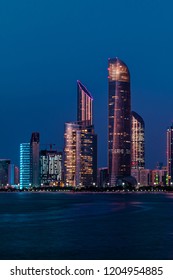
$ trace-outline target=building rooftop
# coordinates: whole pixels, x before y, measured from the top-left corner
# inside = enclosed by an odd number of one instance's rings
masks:
[[[82,91],[84,91],[93,101],[93,98],[91,94],[83,84],[78,80],[77,79],[77,84]]]
[[[127,65],[117,57],[115,58],[109,58],[108,61],[109,66],[108,69],[109,74],[108,79],[111,81],[130,82],[130,74]]]

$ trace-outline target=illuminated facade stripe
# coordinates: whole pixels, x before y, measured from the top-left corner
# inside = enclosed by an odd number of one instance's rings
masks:
[[[20,144],[20,187],[21,189],[25,188],[29,188],[30,186],[31,181],[30,180],[30,143],[24,143]]]

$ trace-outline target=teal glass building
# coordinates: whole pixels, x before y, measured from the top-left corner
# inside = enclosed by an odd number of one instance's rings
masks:
[[[20,189],[29,188],[31,184],[30,179],[30,143],[23,143],[21,144],[20,145]]]

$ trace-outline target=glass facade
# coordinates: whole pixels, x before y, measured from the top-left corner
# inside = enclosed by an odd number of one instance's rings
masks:
[[[8,159],[0,159],[0,186],[2,187],[6,186],[9,182],[10,174],[10,160]]]
[[[21,144],[20,145],[20,187],[21,189],[25,188],[29,188],[31,186],[30,175],[30,143],[23,143]]]
[[[93,126],[89,126],[85,127],[77,123],[66,123],[65,126],[65,151],[64,149],[65,155],[65,159],[64,163],[65,167],[65,180],[67,185],[74,186],[91,186],[94,182],[96,185],[97,179],[97,136],[94,132]]]
[[[67,185],[73,186],[77,186],[80,184],[81,164],[81,159],[80,161],[81,155],[81,136],[80,125],[76,123],[66,123],[65,126],[65,132],[64,136],[65,142],[65,147],[64,151],[65,157],[64,161],[65,171],[65,181]]]
[[[55,151],[51,150],[50,151],[46,150],[41,150],[40,153],[40,176],[41,184],[50,186],[59,185],[62,179],[62,153],[60,152]]]
[[[77,81],[77,121],[81,124],[88,126],[92,125],[93,121],[93,119],[92,106],[93,98],[89,92],[83,84],[79,81]]]
[[[167,164],[168,180],[168,185],[172,185],[173,181],[173,124],[171,127],[167,129]]]
[[[94,132],[92,106],[93,98],[89,92],[83,84],[79,81],[77,81],[77,122],[67,123],[65,125],[65,132],[64,136],[65,140],[65,147],[64,151],[65,157],[64,161],[65,173],[65,181],[67,185],[74,186],[90,186],[97,183],[97,136]]]
[[[84,128],[81,128],[81,184],[85,186],[90,186],[94,184],[96,184],[97,180],[97,136],[94,132],[94,127],[92,126],[88,126]]]
[[[39,157],[40,141],[40,137],[38,132],[33,132],[31,138],[30,144],[31,152],[31,156],[30,161],[31,159],[30,166],[31,169],[30,172],[31,179],[30,179],[32,187],[38,187],[40,186],[39,165]]]
[[[145,126],[143,119],[135,112],[132,112],[132,118],[131,122],[132,126],[131,135],[132,139],[131,146],[132,144],[131,151],[131,168],[134,169],[140,169],[145,168]]]
[[[110,185],[114,186],[118,177],[130,176],[131,172],[131,108],[130,85],[130,75],[129,71],[127,67],[122,61],[117,58],[113,58],[108,60],[108,73],[109,71],[108,80],[108,157],[109,175]]]

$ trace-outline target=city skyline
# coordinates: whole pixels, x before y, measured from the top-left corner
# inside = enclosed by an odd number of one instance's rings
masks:
[[[82,90],[82,86],[83,87],[83,91],[85,88],[86,92],[87,90],[83,84],[78,80],[77,81],[77,91],[79,91],[80,86]],[[77,119],[79,123],[82,123],[82,114],[79,118],[79,113],[77,109],[76,111],[77,115]],[[90,111],[91,115],[91,120],[89,120],[89,123],[93,124],[93,119],[92,112],[93,110],[91,105]],[[141,116],[140,116],[136,113],[133,111],[131,111],[131,116],[135,117],[133,115],[133,114],[138,115],[139,118],[141,118],[141,121],[144,122]],[[157,161],[156,163],[155,161],[155,166],[152,168],[148,166],[147,167],[151,169],[154,169],[157,165],[159,161]],[[167,165],[167,159],[165,155],[165,159],[164,162],[161,162],[165,165]],[[57,149],[60,151],[63,151],[64,147],[62,144],[61,148]],[[44,140],[41,144],[41,146],[46,146],[50,144],[43,144]],[[165,148],[167,154],[167,143],[165,143]],[[166,129],[164,130],[167,131],[168,131],[169,127],[169,124],[168,124]],[[54,144],[52,145],[59,147],[58,143]],[[20,161],[18,156],[18,166],[20,165]],[[116,60],[114,58],[110,59],[109,57],[108,61],[112,60]],[[102,166],[98,163],[98,167],[103,167],[104,167],[104,165]],[[11,160],[12,157],[10,157],[10,162],[11,161],[14,163],[12,164],[16,163]],[[120,59],[116,57],[119,61],[123,63]],[[92,101],[93,101],[93,97],[91,96],[90,96]],[[31,134],[34,134],[36,132],[31,132]],[[107,164],[108,167],[108,161],[106,165],[105,163],[105,167]],[[166,137],[165,135],[165,139],[168,139]],[[19,143],[19,147],[20,145],[22,143]],[[78,96],[76,99],[78,100]],[[82,112],[82,108],[81,106],[81,110]],[[88,94],[90,94],[89,91]],[[74,124],[76,124],[75,121]],[[37,132],[38,134],[40,133],[38,132]],[[109,72],[109,67],[108,70]],[[109,80],[109,75],[108,78]],[[75,107],[74,110],[75,112]],[[166,136],[166,131],[165,134]],[[80,119],[81,117],[81,121]],[[168,140],[164,140],[166,141]],[[52,140],[51,142],[53,142]],[[63,132],[62,133],[63,135]]]
[[[97,135],[94,130],[93,115],[93,97],[86,87],[77,79],[77,120],[65,123],[64,140],[64,157],[64,161],[56,158],[57,152],[52,150],[52,143],[50,146],[50,151],[44,150],[40,152],[40,137],[39,132],[32,132],[30,143],[26,143],[20,144],[20,188],[38,187],[46,185],[52,186],[89,187],[98,186],[102,180],[103,186],[118,187],[131,186],[136,187],[143,186],[172,186],[172,162],[173,158],[172,147],[173,136],[172,131],[172,125],[167,131],[167,168],[161,163],[157,163],[158,167],[153,170],[145,169],[145,123],[142,117],[131,109],[131,98],[130,75],[128,67],[123,61],[117,57],[108,59],[108,169],[97,169]],[[8,168],[4,168],[4,172],[8,172]]]
[[[1,27],[0,32],[2,43],[0,47],[1,58],[0,69],[0,85],[2,113],[1,129],[4,133],[1,139],[0,152],[1,158],[10,158],[12,162],[19,165],[19,144],[26,142],[32,131],[40,131],[41,143],[56,143],[61,151],[63,147],[63,136],[64,122],[75,119],[76,112],[70,109],[77,103],[74,97],[76,90],[76,79],[80,80],[89,87],[95,98],[94,115],[95,129],[99,137],[98,158],[99,166],[105,166],[107,162],[107,152],[102,152],[103,147],[107,145],[107,58],[117,56],[126,62],[131,73],[132,110],[138,112],[144,119],[146,126],[146,166],[153,169],[158,161],[166,162],[166,142],[165,131],[173,119],[172,110],[173,97],[172,92],[172,68],[173,58],[172,54],[173,40],[171,36],[173,27],[171,13],[173,4],[168,0],[166,4],[161,1],[127,1],[120,3],[111,0],[99,2],[90,0],[86,3],[76,0],[66,5],[53,0],[47,5],[45,0],[43,0],[41,5],[37,2],[30,1],[26,3],[20,0],[16,2],[8,0],[1,3],[0,16]],[[83,17],[87,18],[90,13],[90,21],[84,21]],[[100,112],[102,112],[102,124],[100,120]],[[114,11],[118,11],[115,18]],[[13,127],[15,132],[13,136]]]

